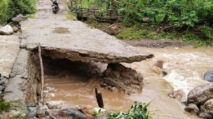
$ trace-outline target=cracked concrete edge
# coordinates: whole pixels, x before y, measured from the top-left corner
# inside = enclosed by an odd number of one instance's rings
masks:
[[[113,54],[107,54],[92,52],[94,51],[78,50],[78,51],[70,49],[66,49],[51,47],[41,46],[42,50],[42,55],[48,56],[54,59],[61,59],[65,58],[70,60],[73,61],[91,62],[111,63],[117,63],[124,62],[128,63],[137,62],[147,59],[155,57],[154,56],[154,55],[149,53],[145,53],[142,55],[128,56],[130,57],[124,56],[117,56],[112,53]],[[22,46],[24,49],[24,47],[29,50],[36,50],[38,46],[38,44],[29,44],[26,46]]]
[[[27,64],[28,58],[28,51],[25,49],[20,49],[20,50],[17,57],[12,69],[11,74],[10,72],[10,77],[9,81],[6,86],[5,93],[3,99],[6,101],[17,101],[23,103],[25,103],[25,95],[23,91],[23,86],[26,82],[27,74],[27,68],[28,62]]]

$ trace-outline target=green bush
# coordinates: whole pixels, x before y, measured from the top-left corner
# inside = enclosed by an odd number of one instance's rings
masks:
[[[205,36],[206,38],[211,39],[212,37],[212,28],[208,27],[210,26],[203,25],[201,31]]]
[[[8,102],[0,102],[0,112],[1,110],[4,111],[9,111],[10,109],[10,103]]]
[[[120,113],[110,113],[107,115],[108,119],[152,119],[152,118],[147,111],[147,107],[149,106],[151,102],[147,104],[143,104],[143,105],[140,103],[134,102],[134,103],[131,107],[131,108],[128,113],[118,112]]]
[[[31,14],[36,12],[35,5],[35,0],[0,0],[0,23],[3,23],[11,19],[17,15],[20,14],[26,15],[27,14]]]

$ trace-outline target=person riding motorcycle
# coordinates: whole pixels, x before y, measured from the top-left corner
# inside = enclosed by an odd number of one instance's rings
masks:
[[[56,0],[51,0],[53,3],[55,5],[59,8],[58,4]]]

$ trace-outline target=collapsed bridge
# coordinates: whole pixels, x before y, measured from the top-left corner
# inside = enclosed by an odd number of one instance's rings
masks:
[[[141,61],[153,57],[154,55],[129,45],[97,29],[90,27],[83,23],[79,21],[71,21],[63,18],[59,19],[45,18],[43,16],[39,19],[30,19],[21,23],[22,35],[21,33],[20,40],[18,35],[11,39],[9,36],[5,36],[4,40],[0,40],[0,42],[5,42],[9,43],[8,47],[4,50],[11,49],[6,53],[12,56],[6,57],[1,57],[0,60],[5,63],[0,63],[1,67],[7,67],[4,69],[0,69],[0,73],[9,79],[9,82],[5,90],[7,92],[13,92],[4,94],[4,100],[13,101],[20,101],[26,104],[32,104],[36,105],[41,97],[41,86],[42,88],[41,79],[41,67],[39,59],[38,45],[40,45],[42,57],[49,57],[54,60],[55,59],[67,59],[73,62],[91,63],[93,62],[97,63],[108,64],[107,68],[102,75],[104,75],[103,80],[106,84],[116,87],[123,92],[128,93],[126,94],[140,92],[142,88],[142,76],[132,69],[124,66],[120,63],[129,63]],[[0,44],[0,49],[7,46],[4,44]],[[0,50],[0,54],[5,54],[3,50]],[[37,16],[43,10],[38,10]],[[9,42],[13,40],[16,43]],[[10,45],[14,45],[14,47],[9,47]],[[4,66],[7,64],[9,66]]]

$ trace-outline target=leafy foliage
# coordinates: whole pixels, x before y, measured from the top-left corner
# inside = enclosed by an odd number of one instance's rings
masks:
[[[208,27],[210,26],[203,25],[201,31],[205,36],[205,37],[210,39],[211,37],[212,39],[212,28]]]
[[[9,111],[10,107],[10,103],[8,102],[0,102],[0,112],[1,110],[5,111]]]
[[[122,33],[117,35],[118,38],[125,39],[125,38],[132,39],[137,39],[144,38],[144,36],[151,38],[152,36],[148,34],[143,34],[144,30],[151,31],[152,35],[153,32],[165,34],[164,32],[176,35],[175,36],[182,41],[193,41],[201,45],[212,44],[213,36],[212,25],[213,27],[213,0],[88,0],[82,0],[84,1],[88,1],[88,7],[95,6],[95,8],[99,8],[99,12],[103,14],[108,9],[118,9],[120,14],[124,15],[123,22],[126,27],[131,27],[126,29]],[[138,30],[137,32],[133,32],[132,27],[134,30],[136,25]],[[148,21],[145,21],[144,18],[148,18]],[[159,36],[165,36],[160,34],[159,34]],[[196,41],[197,39],[202,41]],[[175,37],[170,37],[173,39]],[[145,26],[147,27],[140,27]],[[126,35],[129,34],[130,36]],[[139,32],[142,31],[142,33]]]
[[[7,21],[19,14],[25,14],[23,15],[35,13],[36,9],[35,11],[35,0],[0,0],[0,22],[2,23]]]
[[[135,102],[134,103],[131,107],[131,108],[128,113],[118,112],[120,113],[110,113],[107,115],[108,119],[152,119],[152,117],[148,114],[147,109],[147,108],[150,104],[151,102],[147,104],[143,104]]]

